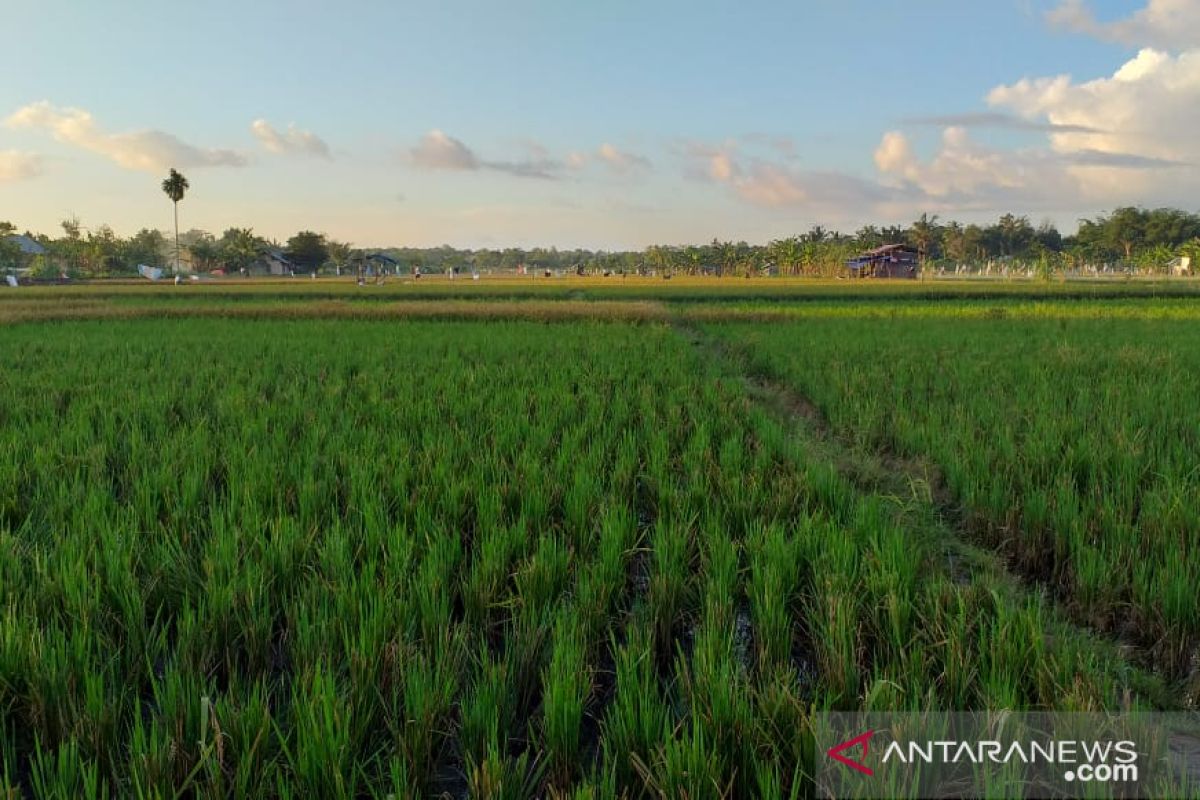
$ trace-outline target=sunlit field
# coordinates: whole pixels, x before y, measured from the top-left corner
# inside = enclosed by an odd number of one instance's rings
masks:
[[[875,282],[684,278],[422,279],[357,287],[353,279],[37,286],[0,293],[0,797],[380,797],[763,798],[813,796],[811,718],[822,710],[1185,710],[1200,702],[1199,568],[1200,314],[1192,281],[1004,282]]]

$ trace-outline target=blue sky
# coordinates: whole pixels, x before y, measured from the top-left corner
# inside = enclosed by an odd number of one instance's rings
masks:
[[[778,2],[379,2],[107,3],[7,0],[0,75],[0,219],[47,232],[72,213],[92,227],[106,222],[121,232],[169,225],[171,207],[156,185],[171,164],[188,174],[193,189],[180,207],[184,226],[218,231],[235,224],[281,239],[305,227],[360,244],[630,247],[722,237],[761,241],[805,230],[814,223],[851,230],[866,222],[907,222],[923,211],[963,219],[986,219],[1008,210],[1072,227],[1075,218],[1126,203],[1188,205],[1196,145],[1175,128],[1188,122],[1200,90],[1200,0],[1084,3],[1079,0],[909,0]]]

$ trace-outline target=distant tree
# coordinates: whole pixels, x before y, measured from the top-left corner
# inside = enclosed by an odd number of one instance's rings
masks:
[[[89,233],[86,243],[83,247],[83,267],[90,274],[94,276],[106,275],[120,268],[119,252],[121,243],[109,225],[100,225],[97,229]]]
[[[917,249],[919,258],[922,264],[933,255],[933,248],[938,240],[938,215],[931,216],[923,212],[910,228],[908,238]]]
[[[781,275],[792,275],[796,273],[799,267],[802,250],[801,245],[797,237],[790,237],[785,239],[772,241],[767,247],[769,257],[775,264]]]
[[[289,239],[286,248],[286,254],[288,259],[307,272],[315,271],[328,260],[329,252],[323,235],[310,231],[301,231]]]
[[[327,239],[325,243],[327,255],[327,263],[333,267],[338,274],[348,266],[352,252],[351,244],[330,239]]]
[[[1126,262],[1131,261],[1134,249],[1144,241],[1146,228],[1146,213],[1140,209],[1131,207],[1123,207],[1115,210],[1106,221],[1104,225],[1107,239],[1111,245],[1122,253]]]
[[[174,211],[175,251],[175,271],[178,272],[180,251],[179,242],[178,207],[178,203],[184,198],[186,191],[190,188],[190,184],[184,176],[172,167],[168,176],[162,183],[162,189],[172,202]]]
[[[967,260],[966,241],[965,229],[958,221],[951,221],[941,228],[941,250],[946,257],[956,263],[961,263]]]
[[[189,247],[193,268],[200,271],[211,271],[219,262],[220,250],[215,241],[211,238],[195,240]]]
[[[19,245],[9,239],[10,233],[0,233],[0,270],[16,269],[20,267],[23,254]]]
[[[976,224],[969,224],[964,228],[962,233],[963,243],[964,259],[984,259],[987,255],[985,230]]]
[[[1058,252],[1062,250],[1063,246],[1063,237],[1052,222],[1047,219],[1040,224],[1034,234],[1034,240],[1041,247],[1049,251]]]
[[[46,261],[59,263],[66,271],[73,271],[81,268],[84,257],[84,244],[81,234],[83,226],[78,217],[72,216],[61,221],[60,225],[64,234],[62,238],[52,241],[50,251],[55,258]]]
[[[871,225],[865,225],[856,232],[855,236],[858,246],[864,249],[873,249],[883,244],[883,237],[878,227]]]
[[[826,228],[818,224],[813,224],[808,233],[804,234],[803,240],[815,244],[823,243],[829,239],[829,233]]]
[[[163,234],[157,230],[144,228],[124,243],[124,251],[123,260],[130,268],[135,268],[139,265],[155,266],[160,264],[167,244]]]
[[[1193,275],[1200,269],[1200,236],[1182,244],[1176,251],[1178,256],[1185,257],[1190,259],[1190,270]]]
[[[230,228],[225,231],[218,243],[220,253],[219,260],[228,269],[235,271],[250,267],[261,255],[264,245],[263,240],[255,235],[251,229]]]
[[[1034,237],[1034,232],[1027,217],[1007,213],[998,220],[995,228],[1002,255],[1011,256],[1021,256],[1026,252]]]
[[[76,241],[81,238],[82,224],[78,217],[74,215],[61,221],[60,225],[64,232],[65,237],[69,240]]]

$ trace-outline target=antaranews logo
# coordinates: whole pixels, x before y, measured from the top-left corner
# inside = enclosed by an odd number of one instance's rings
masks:
[[[1182,794],[1171,793],[1170,786],[1196,786],[1171,751],[1180,734],[1163,725],[1167,715],[1125,715],[985,712],[953,714],[819,714],[813,719],[818,756],[817,789],[826,797],[1062,797],[1091,796],[1103,785],[1100,796],[1142,797],[1157,796],[1197,796],[1185,788]]]
[[[1110,741],[1055,740],[1023,742],[926,740],[889,743],[884,750],[881,761],[884,766],[893,760],[900,764],[1007,764],[1015,761],[1025,764],[1058,764],[1064,766],[1063,779],[1069,782],[1077,780],[1086,782],[1137,781],[1138,775],[1136,744],[1131,740]],[[867,731],[827,749],[827,756],[870,777],[875,771],[862,760],[852,759],[844,752],[861,746],[863,760],[869,756],[870,739],[876,731]]]
[[[869,776],[873,776],[875,772],[862,761],[854,760],[842,754],[844,751],[861,746],[863,751],[862,755],[864,759],[869,755],[869,740],[875,731],[868,731],[834,746],[827,750],[827,755],[851,768]]]

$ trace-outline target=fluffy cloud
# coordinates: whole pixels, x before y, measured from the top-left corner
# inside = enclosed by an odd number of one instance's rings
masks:
[[[469,171],[488,170],[506,173],[517,177],[551,179],[559,177],[564,165],[560,162],[547,157],[540,146],[533,147],[531,158],[514,161],[501,161],[485,160],[478,157],[475,152],[461,141],[435,128],[424,135],[418,144],[409,150],[409,160],[413,165],[423,169],[436,170]]]
[[[804,170],[760,155],[746,155],[740,151],[738,142],[731,140],[718,145],[691,142],[683,144],[682,153],[689,163],[687,174],[694,178],[726,186],[744,201],[760,207],[780,209],[803,208],[839,213],[849,210],[864,211],[881,205],[894,197],[891,188],[837,172]]]
[[[1085,0],[1062,0],[1057,6],[1047,13],[1047,19],[1053,25],[1104,40],[1135,46],[1149,45],[1171,49],[1191,48],[1200,43],[1200,4],[1193,0],[1149,0],[1146,7],[1125,18],[1109,22],[1099,22]]]
[[[264,119],[257,119],[251,125],[251,132],[269,152],[280,154],[292,154],[316,157],[331,160],[332,154],[326,142],[312,132],[299,129],[292,122],[285,131],[279,131],[274,128]]]
[[[779,147],[770,152],[769,138],[751,134],[719,145],[686,144],[680,149],[687,160],[687,175],[728,187],[745,202],[772,208],[825,208],[862,217],[872,212],[898,215],[926,210],[943,212],[1021,210],[1071,213],[1129,203],[1193,205],[1195,184],[1200,177],[1200,139],[1193,134],[1200,124],[1200,1],[1152,0],[1141,10],[1117,22],[1098,23],[1085,3],[1067,0],[1049,14],[1052,22],[1116,41],[1184,48],[1180,51],[1148,47],[1104,77],[1079,82],[1067,75],[1027,78],[993,88],[986,96],[988,111],[910,118],[908,124],[942,128],[941,137],[930,153],[917,153],[923,143],[896,129],[885,133],[873,154],[878,180],[861,179],[848,174],[802,170]],[[1044,135],[1040,143],[1020,149],[989,147],[972,138],[970,131],[981,127]]]
[[[944,130],[939,149],[930,159],[919,159],[905,134],[895,131],[886,133],[875,153],[875,162],[883,181],[897,190],[898,196],[911,198],[923,209],[943,211],[1020,209],[1035,210],[1072,210],[1090,206],[1135,202],[1141,194],[1162,190],[1183,165],[1173,161],[1134,154],[1083,149],[1060,153],[1044,148],[1017,150],[991,150],[972,140],[965,129],[952,127]]]
[[[74,108],[59,108],[44,101],[23,107],[9,117],[5,123],[11,127],[47,130],[58,141],[103,155],[124,168],[156,172],[172,167],[239,166],[246,164],[245,158],[234,151],[200,148],[182,141],[174,135],[156,130],[137,131],[113,134],[100,130],[90,112]]]
[[[648,159],[639,155],[621,150],[609,143],[603,143],[597,150],[597,157],[615,171],[619,173],[628,173],[640,168],[647,168],[651,165]]]
[[[38,176],[43,172],[43,165],[42,158],[36,154],[13,150],[0,151],[0,183],[20,181]]]
[[[1014,115],[997,112],[973,112],[966,113],[908,118],[904,121],[910,124],[943,128],[951,127],[1003,129],[1036,132],[1074,132],[1083,133],[1094,132],[1094,129],[1083,126],[1050,123],[1022,118]]]
[[[991,89],[986,99],[993,112],[911,120],[920,124],[950,123],[935,154],[926,159],[918,158],[908,137],[897,130],[885,134],[874,155],[883,180],[949,209],[1010,207],[1074,210],[1140,202],[1191,205],[1200,164],[1200,140],[1193,134],[1200,122],[1200,48],[1174,53],[1146,47],[1107,76],[1079,82],[1067,75],[1027,78]],[[1200,29],[1191,26],[1200,20],[1200,3],[1153,2],[1119,23],[1096,23],[1083,3],[1061,3],[1052,16],[1057,21],[1123,41],[1144,41],[1170,29],[1179,41],[1200,42]],[[966,127],[997,127],[1044,132],[1046,137],[1042,146],[1020,150],[992,150],[971,140]]]
[[[917,158],[906,136],[902,132],[892,131],[885,134],[874,155],[877,168],[884,176],[898,179],[906,186],[916,188],[931,198],[971,197],[993,189],[1014,189],[1029,186],[1032,178],[1023,158],[981,148],[971,140],[965,128],[951,126],[943,132],[941,149],[931,161],[923,162]]]
[[[1023,80],[993,89],[988,96],[989,104],[1010,109],[1026,119],[1044,119],[1056,124],[1093,129],[1084,131],[1064,130],[1053,132],[1049,139],[1055,151],[1063,153],[1085,150],[1113,153],[1128,153],[1175,161],[1195,162],[1200,156],[1200,141],[1194,133],[1200,120],[1200,49],[1174,56],[1152,49],[1144,49],[1108,77],[1077,83],[1067,75]]]
[[[435,170],[477,170],[480,164],[473,151],[460,141],[439,130],[435,129],[424,135],[418,144],[409,150],[412,163],[421,168]]]

